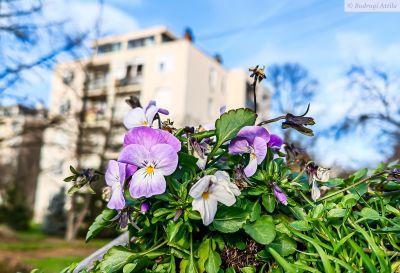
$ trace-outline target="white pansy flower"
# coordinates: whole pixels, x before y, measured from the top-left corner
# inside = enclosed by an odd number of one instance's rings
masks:
[[[240,196],[240,190],[235,184],[230,182],[230,178],[228,173],[223,171],[218,171],[213,175],[207,175],[202,178],[191,188],[189,193],[194,199],[192,203],[193,210],[199,211],[204,225],[208,226],[214,219],[217,209],[218,202],[219,202],[227,206],[232,206],[236,201],[236,196]]]
[[[144,109],[140,107],[137,107],[128,112],[128,114],[124,117],[124,121],[123,122],[126,128],[129,129],[142,126],[152,127],[153,122],[156,114],[159,113],[167,115],[170,113],[165,109],[157,107],[155,101],[150,101],[147,107]]]

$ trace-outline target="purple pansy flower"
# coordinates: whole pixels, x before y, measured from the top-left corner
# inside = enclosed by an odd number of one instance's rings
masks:
[[[158,129],[154,129],[147,127],[138,127],[130,130],[125,136],[124,147],[119,157],[119,161],[124,163],[133,164],[139,168],[133,175],[130,182],[129,189],[130,193],[133,198],[145,197],[147,198],[155,195],[164,193],[166,189],[166,182],[164,176],[168,176],[176,170],[178,163],[178,152],[181,148],[179,140],[171,134],[165,131]]]
[[[288,204],[287,200],[287,196],[283,193],[282,189],[275,183],[277,182],[274,182],[272,183],[273,187],[274,193],[276,197],[282,204],[286,205]]]
[[[126,128],[129,129],[136,127],[142,126],[146,126],[151,127],[153,123],[154,118],[157,113],[159,113],[167,115],[169,114],[168,110],[161,108],[157,107],[155,101],[150,101],[147,107],[144,109],[140,107],[137,107],[128,112],[128,114],[124,117],[124,121],[123,121]]]
[[[270,135],[270,139],[267,145],[273,150],[275,151],[279,151],[283,143],[282,137],[281,139],[278,135],[272,134]]]
[[[109,201],[107,205],[108,208],[113,209],[120,210],[124,208],[125,204],[124,191],[123,187],[126,175],[126,164],[121,163],[114,160],[110,160],[108,164],[107,170],[105,174],[105,178],[107,185],[111,187],[111,196]]]
[[[229,153],[234,154],[243,154],[247,153],[250,154],[250,160],[247,166],[245,167],[244,172],[248,177],[252,176],[256,171],[257,167],[264,159],[266,155],[267,151],[267,144],[270,139],[270,135],[266,129],[262,127],[256,126],[244,126],[238,133],[236,138],[232,140],[229,146]]]

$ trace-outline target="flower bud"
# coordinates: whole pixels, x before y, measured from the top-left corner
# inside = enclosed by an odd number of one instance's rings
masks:
[[[148,212],[150,208],[150,203],[146,201],[141,204],[140,212],[143,214],[144,214]]]

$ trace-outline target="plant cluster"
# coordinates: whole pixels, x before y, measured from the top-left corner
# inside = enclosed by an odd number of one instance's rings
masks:
[[[170,121],[162,122],[160,113],[167,116],[168,112],[152,102],[145,108],[135,107],[123,120],[128,130],[125,136],[123,147],[118,159],[110,161],[104,176],[107,184],[104,195],[108,202],[107,207],[89,228],[86,239],[90,240],[104,228],[112,226],[129,232],[129,243],[125,246],[113,246],[102,258],[84,272],[121,272],[125,273],[142,272],[232,273],[279,272],[390,272],[399,267],[400,203],[399,164],[381,165],[375,171],[361,170],[345,179],[329,178],[329,170],[310,162],[303,165],[300,171],[293,171],[290,167],[291,158],[281,151],[282,140],[279,136],[271,134],[262,125],[275,121],[285,120],[281,127],[294,129],[304,134],[312,135],[312,130],[306,126],[315,124],[313,118],[290,114],[268,121],[263,121],[256,125],[257,114],[251,109],[236,109],[222,113],[212,126],[176,129]],[[74,175],[66,179],[73,182],[72,192],[90,183],[94,175],[99,176],[101,172],[80,173],[73,169]],[[253,87],[265,77],[263,69],[256,67],[252,69]]]

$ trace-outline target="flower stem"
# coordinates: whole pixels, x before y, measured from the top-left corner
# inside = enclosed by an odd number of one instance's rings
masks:
[[[254,77],[253,86],[253,92],[254,108],[254,112],[257,113],[257,104],[256,91],[257,77]]]
[[[327,195],[317,200],[316,202],[320,202],[336,195],[346,191],[355,187],[369,180],[382,176],[382,175],[387,173],[387,171],[383,171],[365,178],[345,188]]]
[[[260,126],[271,123],[281,120],[286,118],[286,116],[280,116],[269,120],[263,121],[258,124],[258,126]]]

